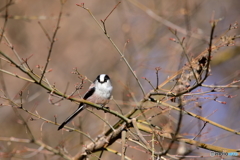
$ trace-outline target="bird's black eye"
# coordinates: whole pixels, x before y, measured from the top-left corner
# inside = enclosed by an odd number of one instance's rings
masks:
[[[96,79],[99,83],[100,81],[100,75],[98,75]]]
[[[111,78],[107,75],[105,75],[104,80],[104,82],[108,82],[106,81],[110,79]]]

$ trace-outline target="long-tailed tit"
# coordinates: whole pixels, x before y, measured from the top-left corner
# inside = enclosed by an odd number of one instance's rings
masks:
[[[109,76],[105,74],[100,74],[102,75],[98,75],[95,81],[90,85],[89,89],[85,94],[83,98],[83,99],[97,104],[101,104],[102,106],[106,105],[111,97],[112,90],[113,88],[111,84],[110,78]],[[62,129],[62,128],[76,116],[84,109],[89,105],[83,104],[85,103],[80,103],[80,104],[77,110],[71,115],[59,126],[58,130]]]

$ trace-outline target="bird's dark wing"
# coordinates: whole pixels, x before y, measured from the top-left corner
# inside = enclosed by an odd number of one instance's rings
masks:
[[[92,96],[95,91],[95,87],[91,87],[93,88],[90,88],[84,96],[83,99],[86,100],[91,96]]]
[[[90,88],[84,96],[83,99],[86,100],[91,96],[92,96],[95,91],[95,87],[91,87],[93,88]],[[83,105],[85,104],[81,103],[79,104],[79,108]]]

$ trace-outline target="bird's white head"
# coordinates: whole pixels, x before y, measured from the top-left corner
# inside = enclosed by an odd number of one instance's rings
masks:
[[[96,91],[97,92],[99,93],[97,94],[101,94],[106,98],[110,98],[113,87],[112,88],[110,77],[108,75],[104,74],[100,74],[100,76],[99,74],[94,82]]]

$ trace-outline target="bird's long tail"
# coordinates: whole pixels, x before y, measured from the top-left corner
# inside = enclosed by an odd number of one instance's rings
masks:
[[[59,131],[61,129],[69,122],[83,110],[85,105],[84,104],[80,104],[78,109],[64,121],[58,128]]]

